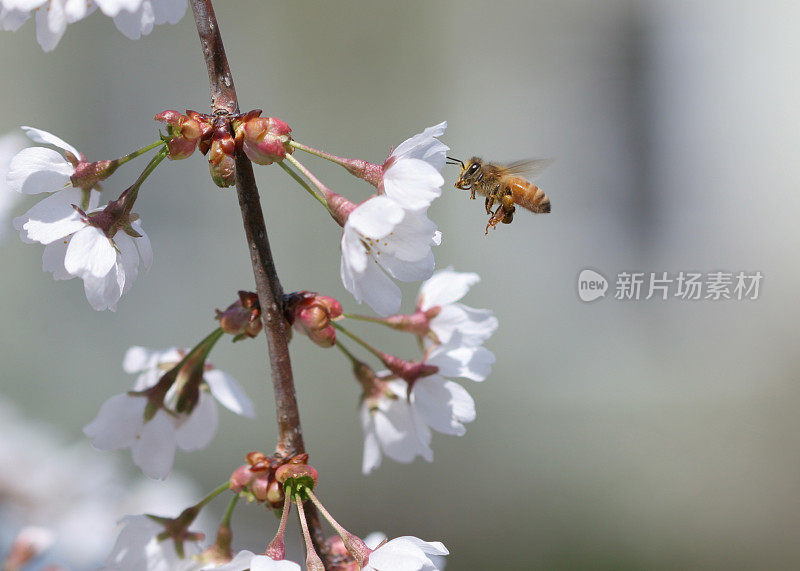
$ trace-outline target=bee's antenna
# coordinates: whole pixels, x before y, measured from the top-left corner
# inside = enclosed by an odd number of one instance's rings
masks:
[[[456,164],[460,165],[463,170],[465,167],[464,163],[460,160],[452,157],[446,156],[446,160],[447,158],[448,160],[447,164],[451,164],[456,165]]]

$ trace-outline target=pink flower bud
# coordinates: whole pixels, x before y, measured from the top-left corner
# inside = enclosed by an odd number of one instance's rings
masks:
[[[80,159],[74,166],[74,172],[70,179],[73,187],[88,191],[98,186],[98,183],[106,179],[114,173],[119,165],[119,161],[115,160],[105,160],[94,162],[90,162]]]
[[[255,476],[250,485],[250,490],[258,501],[266,501],[269,497],[269,473],[265,472],[258,472]]]
[[[292,153],[293,149],[289,144],[291,140],[291,128],[282,120],[272,117],[258,117],[248,113],[236,126],[237,139],[241,138],[243,150],[250,159],[257,164],[268,165],[274,162],[283,160],[287,153]]]
[[[260,316],[260,307],[257,294],[251,292],[239,291],[239,300],[228,307],[224,312],[216,310],[216,319],[220,321],[220,326],[224,332],[235,336],[234,342],[246,336],[252,338],[258,335],[262,327]]]
[[[323,347],[331,347],[335,342],[335,328],[329,323],[343,314],[342,305],[335,299],[327,296],[321,296],[311,292],[303,291],[287,296],[286,308],[287,318],[298,331],[306,335],[315,343]]]
[[[169,110],[154,116],[155,120],[163,122],[167,125],[167,133],[171,137],[167,144],[169,151],[169,158],[173,160],[185,159],[192,155],[201,139],[210,135],[212,127],[200,114],[193,112],[192,118],[175,111]]]
[[[236,469],[231,476],[229,482],[229,486],[231,490],[237,493],[241,492],[243,488],[249,484],[252,480],[254,475],[250,469],[250,465],[245,464]]]
[[[216,127],[212,136],[212,140],[208,155],[211,177],[215,184],[222,188],[233,186],[236,181],[235,154],[236,146],[235,141],[230,132],[227,124],[221,123]]]
[[[291,479],[308,479],[313,480],[313,484],[316,485],[318,478],[318,473],[312,466],[305,464],[297,464],[289,463],[277,468],[275,475],[277,481],[282,484]]]

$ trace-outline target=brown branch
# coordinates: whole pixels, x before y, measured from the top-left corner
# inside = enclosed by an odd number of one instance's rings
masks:
[[[284,457],[291,457],[305,452],[288,347],[287,324],[283,315],[283,291],[274,265],[251,161],[239,150],[236,155],[236,188],[252,264],[267,341],[279,432],[279,437],[276,452]],[[213,114],[220,119],[240,113],[233,80],[211,0],[190,0],[209,76]],[[315,505],[308,503],[305,511],[315,550],[327,561],[323,535]]]

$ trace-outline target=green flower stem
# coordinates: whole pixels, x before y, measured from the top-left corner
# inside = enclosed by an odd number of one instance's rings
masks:
[[[221,525],[224,526],[229,527],[234,510],[240,497],[238,494],[235,494],[231,500],[227,508],[223,519]]]
[[[361,363],[359,359],[358,359],[343,345],[337,340],[335,344],[344,354],[351,362],[351,364],[355,366]]]
[[[131,187],[124,191],[118,200],[125,200],[124,209],[124,214],[130,214],[138,194],[139,189],[146,179],[167,156],[169,151],[165,146],[153,157],[140,175]]]
[[[282,161],[278,163],[284,171],[288,174],[309,193],[312,197],[323,205],[328,210],[328,206],[326,202],[323,198],[319,196],[317,192],[312,189],[304,180],[291,169]],[[287,159],[291,158],[287,155]]]
[[[357,314],[343,313],[343,317],[362,321],[381,324],[388,327],[392,327],[391,324],[387,323],[385,319],[371,316],[366,316]]]
[[[289,144],[293,147],[311,154],[325,159],[340,165],[345,166],[342,158],[337,156],[302,144],[294,140],[290,140]]]
[[[120,165],[124,164],[138,157],[139,156],[163,145],[164,146],[166,145],[166,141],[160,139],[153,143],[135,151],[118,159],[117,164]]]
[[[198,512],[206,506],[210,502],[218,496],[224,492],[230,489],[230,485],[228,481],[224,482],[226,483],[220,485],[194,506],[193,507]],[[227,514],[225,518],[230,518]]]
[[[370,345],[354,334],[339,324],[332,321],[331,324],[337,329],[342,332],[356,342],[366,349],[376,357],[382,361],[383,361],[383,357],[381,353]]]

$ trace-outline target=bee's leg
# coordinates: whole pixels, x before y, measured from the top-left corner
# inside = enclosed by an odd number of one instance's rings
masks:
[[[510,210],[504,210],[504,215],[502,221],[502,223],[506,224],[510,224],[513,220],[515,209],[513,206]]]
[[[470,187],[470,199],[474,200],[476,197],[476,190],[474,185]]]
[[[485,207],[486,213],[491,215],[492,214],[492,210],[491,209],[493,205],[495,200],[494,195],[491,194],[486,197],[485,202]]]
[[[487,224],[485,234],[488,234],[489,228],[494,228],[499,223],[505,219],[506,213],[503,208],[503,204],[500,204],[497,209],[491,216]]]

